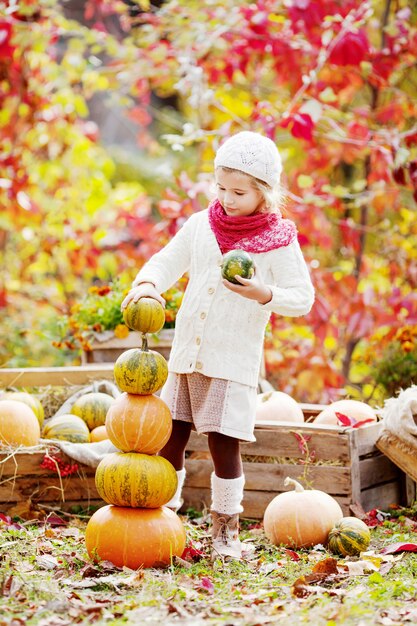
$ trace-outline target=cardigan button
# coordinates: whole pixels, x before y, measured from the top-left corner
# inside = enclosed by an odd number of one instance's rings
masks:
[[[216,290],[212,287],[211,286],[208,290],[208,292],[211,296],[214,292]]]
[[[200,361],[197,361],[196,364],[196,369],[202,369],[203,365]]]
[[[206,318],[206,314],[207,313],[203,312],[200,314],[200,318],[202,319],[205,319]]]
[[[201,344],[201,339],[200,337],[196,337],[196,344],[199,345]]]

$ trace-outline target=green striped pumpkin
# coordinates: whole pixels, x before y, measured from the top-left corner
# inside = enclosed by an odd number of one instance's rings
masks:
[[[177,474],[172,464],[163,457],[132,452],[128,453],[119,452],[106,455],[98,465],[95,476],[96,488],[102,499],[108,503],[120,506],[138,508],[157,508],[167,503],[174,496],[177,486]]]
[[[71,413],[82,418],[87,425],[89,430],[92,430],[98,426],[105,424],[105,420],[108,410],[114,401],[113,397],[106,393],[98,392],[92,392],[81,395],[74,403],[71,408]]]
[[[344,556],[353,556],[358,555],[368,548],[371,538],[368,526],[360,519],[353,517],[344,517],[336,523],[329,533],[328,540],[328,547],[331,552]]]
[[[161,304],[156,300],[154,298],[144,297],[135,302],[132,299],[123,310],[123,318],[125,323],[130,329],[144,333],[155,333],[162,329],[165,322],[165,313]]]
[[[123,391],[134,394],[143,395],[153,394],[161,388],[167,379],[168,373],[168,367],[165,358],[159,353],[155,351],[136,348],[132,348],[122,353],[115,362],[114,369],[114,375],[117,386]]]
[[[248,279],[252,278],[254,274],[254,263],[252,258],[246,251],[240,250],[232,250],[223,255],[221,267],[221,274],[223,278],[232,283],[240,285],[239,281],[235,279],[235,275]]]
[[[90,432],[84,420],[78,416],[71,414],[62,414],[52,418],[45,423],[42,434],[42,438],[49,439],[63,440],[77,443],[90,443]]]

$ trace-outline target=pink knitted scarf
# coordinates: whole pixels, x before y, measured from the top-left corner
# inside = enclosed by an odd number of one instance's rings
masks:
[[[209,206],[208,214],[210,226],[215,236],[222,253],[235,249],[241,249],[247,252],[258,253],[265,252],[282,247],[288,246],[297,237],[297,230],[293,221],[282,218],[281,212],[273,213],[258,213],[247,216],[228,216],[220,203],[216,198]]]

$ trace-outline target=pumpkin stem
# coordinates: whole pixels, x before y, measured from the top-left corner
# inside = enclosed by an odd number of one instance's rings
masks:
[[[287,478],[284,481],[284,486],[292,486],[296,492],[303,492],[304,490],[304,488],[300,483],[293,479],[289,477],[285,477]]]
[[[144,351],[148,351],[148,342],[146,333],[142,333],[142,343],[141,350]]]

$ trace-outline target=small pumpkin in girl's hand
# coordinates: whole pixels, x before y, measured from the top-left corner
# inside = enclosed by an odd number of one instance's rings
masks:
[[[236,275],[248,279],[252,278],[255,272],[253,259],[248,253],[243,250],[232,250],[223,255],[221,267],[221,274],[223,278],[234,284],[242,284],[234,278]]]
[[[155,333],[163,328],[165,321],[165,311],[161,304],[153,298],[148,297],[144,297],[136,301],[131,300],[123,310],[123,318],[125,323],[130,329],[145,333]]]

